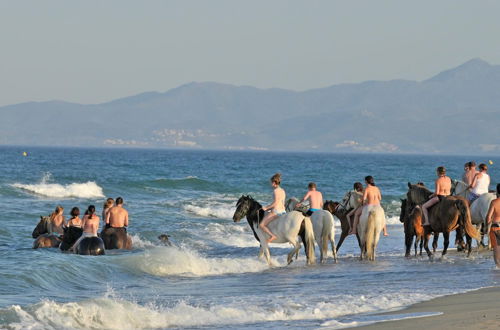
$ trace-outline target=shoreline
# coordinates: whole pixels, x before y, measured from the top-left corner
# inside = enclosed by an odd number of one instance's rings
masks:
[[[427,330],[436,329],[500,329],[500,308],[498,305],[500,302],[500,286],[494,287],[484,288],[464,293],[449,295],[435,298],[431,300],[415,304],[401,310],[377,314],[377,316],[389,316],[394,317],[398,315],[404,316],[410,314],[430,314],[435,313],[435,315],[383,321],[371,324],[358,326],[356,328],[369,330],[396,329],[414,330],[423,328]]]

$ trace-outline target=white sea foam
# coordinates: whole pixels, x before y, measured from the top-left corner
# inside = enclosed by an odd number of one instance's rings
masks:
[[[231,222],[222,224],[218,223],[209,223],[204,229],[204,231],[210,233],[206,236],[209,236],[211,240],[221,244],[243,248],[244,247],[259,247],[259,242],[255,238],[251,229],[247,224],[236,224]],[[279,245],[273,244],[273,247]]]
[[[394,216],[390,217],[386,217],[386,223],[389,225],[402,225],[402,224],[399,219],[399,216]]]
[[[104,196],[102,188],[92,181],[88,181],[84,183],[73,183],[65,185],[47,182],[51,179],[50,173],[45,174],[40,183],[34,184],[13,183],[12,186],[29,192],[48,197],[57,198],[103,198]]]
[[[150,241],[140,237],[140,236],[136,234],[132,234],[131,236],[132,240],[132,244],[134,248],[151,248],[157,246],[157,245]]]
[[[205,206],[204,207],[188,204],[183,207],[185,211],[189,212],[202,217],[210,217],[224,219],[231,219],[233,216],[235,210],[234,206],[224,205],[224,204]]]
[[[197,252],[187,248],[158,246],[147,250],[139,254],[121,256],[117,261],[133,271],[138,271],[157,276],[182,275],[183,276],[206,276],[236,273],[259,272],[270,268],[265,262],[254,257],[246,258],[210,258],[202,256]]]
[[[6,326],[14,329],[63,328],[106,328],[110,329],[139,328],[190,327],[208,325],[214,326],[272,321],[307,320],[325,320],[324,326],[334,326],[342,324],[332,319],[347,315],[362,313],[374,312],[396,308],[433,298],[429,295],[419,294],[408,295],[402,293],[368,297],[356,297],[347,295],[334,297],[324,297],[323,301],[309,304],[287,300],[276,300],[269,304],[263,304],[258,301],[245,304],[245,308],[241,308],[241,302],[234,302],[226,304],[198,305],[182,302],[169,307],[151,303],[145,306],[127,300],[110,297],[104,297],[76,302],[62,303],[46,300],[34,305],[23,307],[15,305],[0,310],[1,314],[11,322]]]

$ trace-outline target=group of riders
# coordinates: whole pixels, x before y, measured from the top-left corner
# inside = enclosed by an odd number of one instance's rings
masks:
[[[380,205],[381,199],[381,193],[379,189],[376,185],[372,176],[367,176],[365,179],[366,187],[357,181],[354,185],[354,192],[356,192],[361,196],[358,202],[359,206],[348,213],[347,217],[350,228],[349,234],[357,234],[357,225],[365,207],[372,205]],[[468,192],[468,201],[470,205],[482,195],[489,193],[490,178],[488,174],[488,166],[483,163],[479,165],[477,171],[475,162],[471,161],[464,164],[464,173],[462,179],[467,187]],[[268,227],[269,223],[276,219],[280,216],[285,214],[286,210],[285,205],[286,195],[285,191],[281,186],[281,175],[277,173],[270,178],[270,182],[273,189],[273,202],[261,208],[266,213],[259,226],[262,230],[269,235],[268,244],[277,238]],[[422,211],[424,218],[423,226],[430,226],[429,215],[428,209],[438,203],[447,197],[452,195],[452,180],[446,174],[446,170],[444,166],[439,166],[436,170],[437,178],[435,181],[435,190],[428,200],[422,206]],[[490,233],[493,247],[500,246],[500,183],[496,188],[496,198],[491,203],[488,210],[486,218],[486,223],[491,226]],[[308,200],[310,208],[305,215],[311,216],[316,211],[323,209],[323,197],[321,192],[317,190],[317,185],[312,181],[308,186],[308,191],[296,206],[300,206]],[[494,254],[495,260],[500,260],[496,255],[499,249],[494,249]],[[384,236],[388,236],[386,226],[383,227]],[[418,184],[423,186],[423,182]]]
[[[350,230],[349,234],[357,235],[357,225],[364,209],[369,206],[380,206],[382,197],[379,189],[375,184],[373,176],[365,176],[366,188],[359,181],[354,184],[354,191],[359,194],[358,207],[352,210],[348,215]],[[285,203],[286,197],[285,191],[281,186],[281,173],[276,173],[271,177],[270,182],[273,189],[273,203],[261,208],[266,214],[259,226],[263,231],[269,235],[268,244],[277,238],[268,227],[269,223],[286,213]],[[324,203],[322,193],[318,191],[316,183],[310,182],[308,185],[308,191],[295,207],[300,207],[304,202],[309,201],[309,208],[305,215],[311,216],[313,213],[322,209]],[[386,225],[383,227],[384,236],[388,236]],[[354,216],[354,220],[352,222],[352,216]]]
[[[98,233],[101,219],[96,213],[96,209],[94,205],[89,205],[86,210],[82,218],[80,218],[80,209],[77,207],[73,207],[70,212],[70,219],[66,222],[64,215],[64,208],[58,205],[50,216],[50,220],[52,227],[52,234],[57,236],[64,235],[65,229],[78,228],[82,229],[82,234],[79,238],[73,245],[70,250],[74,251],[83,239],[90,237],[98,237]],[[124,202],[122,196],[115,199],[109,197],[104,203],[102,212],[103,228],[103,233],[109,228],[113,228],[114,231],[126,231],[129,221],[128,211],[123,206]]]

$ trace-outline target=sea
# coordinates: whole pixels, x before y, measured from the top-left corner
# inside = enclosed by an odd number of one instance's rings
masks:
[[[473,159],[477,163],[490,161],[491,190],[500,180],[500,159],[498,155],[481,156],[305,153],[290,152],[112,149],[0,147],[0,329],[133,329],[192,328],[196,329],[301,328],[339,329],[388,320],[380,312],[399,310],[407,306],[440,296],[500,285],[500,272],[495,270],[491,254],[474,252],[470,257],[456,253],[430,261],[426,256],[405,258],[403,226],[399,221],[400,206],[407,190],[407,183],[421,181],[432,188],[437,165],[445,165],[451,178],[461,178],[464,163]],[[380,238],[376,262],[360,261],[356,240],[350,235],[342,245],[337,264],[330,256],[324,264],[306,265],[303,250],[296,261],[287,266],[286,255],[292,247],[286,244],[271,244],[272,267],[258,257],[259,246],[246,220],[234,224],[232,219],[236,202],[241,195],[251,195],[262,203],[270,203],[272,194],[268,179],[276,172],[282,173],[282,186],[290,197],[303,197],[309,182],[316,182],[326,199],[339,201],[356,181],[363,182],[365,175],[372,175],[381,191],[390,236]],[[130,215],[129,232],[132,236],[134,248],[129,251],[109,251],[103,256],[80,256],[53,249],[32,249],[33,240],[31,234],[40,217],[51,213],[57,205],[62,205],[67,219],[71,208],[77,206],[83,212],[89,204],[95,204],[100,215],[105,198],[122,196]],[[162,234],[169,234],[173,246],[166,246],[157,237]],[[400,318],[426,316],[401,312]],[[336,219],[336,241],[341,233]]]

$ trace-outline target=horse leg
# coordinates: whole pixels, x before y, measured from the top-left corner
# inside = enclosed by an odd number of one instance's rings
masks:
[[[337,263],[337,250],[335,246],[335,242],[334,237],[330,237],[330,242],[332,250],[332,253],[334,258],[334,262]],[[332,234],[331,236],[333,236]]]
[[[338,251],[344,240],[348,235],[348,229],[346,230],[342,230],[341,235],[339,239],[339,242],[336,247],[336,251]]]
[[[298,246],[298,250],[297,248],[295,255],[295,260],[299,259],[298,258],[298,257],[300,250],[301,246],[301,242],[299,241],[297,242]]]
[[[294,254],[297,255],[300,248],[300,244],[299,242],[295,242],[295,243],[290,242],[293,246],[294,247],[290,253],[288,254],[287,259],[287,263],[288,265],[292,263],[293,262],[293,258]]]
[[[417,248],[419,239],[418,236],[415,236],[414,248],[415,252],[415,256],[417,256]]]
[[[439,233],[436,232],[435,231],[432,245],[433,249],[433,253],[435,253],[437,248],[438,244]]]
[[[428,246],[428,244],[430,237],[431,233],[426,231],[424,234],[424,245],[425,251],[426,251],[429,258],[431,261],[433,258],[433,254],[430,250]]]
[[[420,251],[419,255],[422,256],[423,244],[424,241],[423,236],[421,236],[419,237],[420,243]]]
[[[467,257],[469,257],[471,253],[472,247],[472,238],[467,234],[465,234],[468,248],[467,251]]]
[[[443,232],[444,242],[442,256],[442,258],[446,255],[449,244],[449,239],[450,233],[446,231]]]
[[[264,253],[264,250],[262,245],[261,243],[259,252],[258,257],[259,259],[263,257]]]
[[[270,257],[270,253],[268,245],[265,242],[263,246],[264,254],[264,255],[269,266],[272,266]]]
[[[405,233],[405,246],[406,248],[405,257],[410,257],[411,250],[411,246],[413,241],[413,235],[411,235],[407,233]]]
[[[324,256],[323,245],[323,241],[322,237],[318,237],[318,239],[316,241],[318,245],[320,252],[320,263],[323,263]]]
[[[478,240],[478,247],[484,248],[485,247],[484,240],[484,232],[485,228],[484,223],[479,223],[481,224],[477,225],[477,228],[479,228],[481,237],[480,240],[479,242]]]

